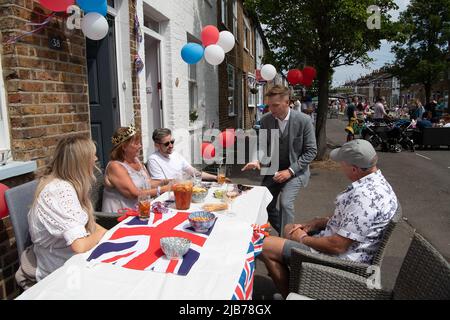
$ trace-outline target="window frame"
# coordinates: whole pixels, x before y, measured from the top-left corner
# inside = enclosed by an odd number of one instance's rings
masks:
[[[236,93],[236,71],[234,66],[230,64],[227,64],[227,88],[228,108],[228,116],[233,117],[237,115],[236,110],[236,101],[235,97]],[[232,77],[230,80],[230,71],[232,71]],[[232,84],[232,86],[229,85]]]
[[[7,108],[7,101],[6,97],[7,93],[5,85],[3,76],[0,76],[0,137],[2,137],[0,140],[0,149],[11,149],[11,140],[10,133],[9,120]],[[3,74],[2,58],[0,53],[0,74]]]
[[[252,48],[252,30],[250,26],[250,23],[247,17],[244,17],[244,39],[243,43],[244,49],[245,50],[253,57]]]
[[[251,90],[251,86],[249,85],[247,85],[248,89],[247,96],[247,107],[250,108],[255,108],[257,105],[257,98],[256,100],[257,95],[259,95],[259,92],[256,94],[251,93],[250,88]],[[249,79],[252,78],[254,83],[256,84],[256,76],[250,73],[248,73],[247,76],[247,84],[251,83],[250,82]],[[253,104],[249,103],[252,102],[253,102]]]

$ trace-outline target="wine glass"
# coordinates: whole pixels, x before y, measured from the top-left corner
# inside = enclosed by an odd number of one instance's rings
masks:
[[[235,185],[231,184],[227,184],[225,187],[225,191],[223,195],[223,199],[226,204],[227,202],[228,207],[227,211],[227,215],[232,216],[236,216],[236,213],[233,211],[232,206],[233,202],[238,195],[239,197],[239,192]]]

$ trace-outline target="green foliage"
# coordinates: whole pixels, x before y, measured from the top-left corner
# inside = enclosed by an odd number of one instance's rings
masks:
[[[197,110],[194,110],[189,113],[189,118],[190,122],[194,122],[198,119],[198,115]]]
[[[431,86],[442,78],[443,74],[448,70],[450,66],[447,60],[449,47],[450,35],[450,0],[434,0],[422,1],[412,0],[406,11],[401,14],[397,28],[398,32],[395,39],[397,44],[392,48],[396,56],[396,61],[390,69],[392,73],[400,78],[402,86],[406,87],[419,82],[425,86],[428,102],[431,91]]]
[[[307,64],[329,69],[330,74],[332,69],[338,66],[352,64],[356,62],[366,64],[370,61],[367,52],[380,48],[382,39],[390,39],[395,35],[392,31],[392,26],[387,11],[396,8],[394,0],[245,0],[245,4],[248,10],[255,12],[265,28],[265,33],[274,51],[265,57],[267,62],[273,62],[280,70],[287,70]],[[371,14],[367,12],[367,8],[372,5],[378,5],[381,10],[381,30],[370,30],[367,26],[367,21]]]

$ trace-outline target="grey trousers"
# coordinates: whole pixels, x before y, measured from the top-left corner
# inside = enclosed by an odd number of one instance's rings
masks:
[[[263,180],[262,185],[267,187],[273,196],[272,202],[267,206],[269,221],[272,226],[279,234],[281,237],[284,230],[285,225],[295,222],[294,221],[295,214],[294,209],[294,203],[299,191],[304,186],[301,177],[293,177],[284,183],[280,184],[273,181],[273,176],[266,176]],[[280,197],[280,209],[277,208],[277,204],[279,195]]]

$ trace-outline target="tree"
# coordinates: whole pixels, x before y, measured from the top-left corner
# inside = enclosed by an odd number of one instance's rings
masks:
[[[427,104],[430,101],[432,85],[440,80],[449,68],[449,64],[447,60],[450,38],[449,34],[450,22],[450,0],[434,0],[422,1],[412,0],[406,10],[401,13],[398,26],[398,34],[395,40],[397,44],[393,48],[396,58],[395,62],[390,68],[390,72],[399,78],[403,87],[409,87],[410,85],[418,83],[424,86]]]
[[[292,68],[301,68],[307,65],[313,65],[317,70],[318,92],[319,97],[316,124],[316,134],[318,145],[318,152],[317,159],[322,160],[326,153],[326,125],[328,106],[328,97],[333,68],[340,66],[358,63],[366,65],[371,61],[366,52],[378,49],[381,44],[381,39],[392,38],[390,17],[386,12],[397,7],[393,0],[245,0],[246,9],[257,15],[264,28],[265,34],[273,50],[268,56],[271,62],[275,64],[279,70],[288,70]],[[368,21],[372,14],[368,9],[372,5],[378,6],[381,29],[373,29],[368,27]]]

